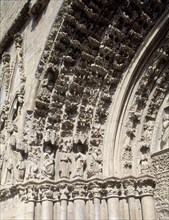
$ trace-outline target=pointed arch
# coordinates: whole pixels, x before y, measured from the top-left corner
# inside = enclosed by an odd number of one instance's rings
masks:
[[[147,36],[142,44],[137,51],[135,56],[129,66],[122,80],[117,89],[111,105],[107,122],[105,131],[104,140],[104,176],[115,175],[123,175],[121,171],[122,167],[121,166],[122,153],[125,149],[124,145],[128,146],[131,138],[130,136],[135,135],[132,130],[133,129],[129,123],[132,121],[131,117],[135,117],[137,118],[139,126],[137,124],[137,136],[140,131],[143,121],[147,116],[144,111],[139,111],[141,115],[137,115],[136,109],[132,105],[132,101],[138,94],[139,83],[144,75],[148,74],[148,70],[151,68],[153,57],[155,60],[155,54],[158,55],[158,49],[164,40],[168,30],[168,21],[169,23],[168,8],[166,11],[154,26]],[[141,140],[141,135],[139,133],[140,139],[139,141],[137,137],[135,144],[139,145]],[[157,76],[154,80],[154,86],[158,87]],[[147,99],[144,109],[149,106],[148,100]],[[167,91],[164,88],[163,95]],[[144,119],[138,119],[139,117],[143,117]],[[135,149],[139,147],[135,147],[134,151],[138,151]],[[135,163],[134,167],[136,167],[136,160]],[[123,141],[121,140],[123,136]],[[127,124],[127,120],[129,121]]]

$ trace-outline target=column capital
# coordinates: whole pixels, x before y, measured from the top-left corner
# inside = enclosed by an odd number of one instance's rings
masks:
[[[54,192],[52,191],[54,191],[52,186],[50,185],[43,185],[39,187],[39,194],[40,198],[42,201],[49,200],[53,200],[54,198]]]
[[[143,178],[139,180],[138,180],[137,184],[137,188],[139,193],[141,196],[145,196],[149,195],[153,196],[155,187],[156,185],[156,183],[154,179],[150,177],[145,177]]]
[[[109,180],[111,181],[107,181],[106,184],[106,194],[107,198],[118,197],[120,192],[121,185],[120,181],[116,180]]]
[[[95,181],[88,184],[88,191],[91,193],[89,193],[92,198],[100,198],[101,197],[102,187],[102,183],[99,181]]]
[[[37,187],[33,185],[29,185],[29,186],[21,188],[23,187],[20,187],[19,190],[19,195],[21,200],[25,202],[34,202],[38,200],[38,195],[39,195]]]
[[[76,199],[80,199],[85,200],[87,195],[86,186],[85,184],[81,183],[78,184],[78,183],[74,185],[74,189],[72,193],[72,196],[74,200]]]
[[[135,196],[136,188],[136,180],[134,179],[125,179],[124,181],[123,179],[123,183],[124,191],[125,195],[129,197],[129,196],[133,196],[131,197]]]
[[[62,184],[62,186],[61,184],[59,188],[60,194],[60,200],[68,200],[70,196],[70,191],[68,190],[68,186],[66,184]]]

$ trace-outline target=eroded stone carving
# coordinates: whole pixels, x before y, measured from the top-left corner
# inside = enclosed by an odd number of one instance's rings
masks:
[[[17,180],[18,182],[22,182],[24,180],[26,167],[25,161],[22,157],[22,155],[18,160],[18,162],[16,166],[18,175],[17,176]]]
[[[53,179],[55,174],[55,167],[54,154],[53,150],[51,146],[47,144],[48,145],[44,146],[44,151],[42,163],[43,163],[42,172],[42,178],[46,178]]]
[[[74,177],[84,177],[84,173],[86,166],[86,158],[87,160],[85,153],[84,155],[84,151],[82,143],[79,143],[79,142],[75,145],[74,149],[75,147],[75,170]]]
[[[130,175],[132,172],[132,163],[133,157],[132,150],[131,146],[127,145],[129,146],[126,146],[122,157],[123,163],[123,171],[124,175]]]
[[[4,153],[4,161],[2,171],[2,178],[1,183],[2,185],[7,184],[14,184],[18,179],[19,175],[18,171],[19,171],[18,161],[20,160],[24,160],[22,158],[22,151],[20,151],[20,144],[17,137],[19,136],[17,135],[18,129],[16,125],[11,121],[7,121],[7,134],[6,141],[7,139],[6,146],[6,150]],[[22,179],[22,181],[24,177],[23,175]]]
[[[93,176],[97,176],[101,175],[102,171],[102,157],[101,152],[99,148],[100,147],[96,147],[92,150],[94,151],[90,153],[89,158],[87,161],[87,167],[88,165],[87,172],[87,177],[89,178]]]
[[[40,178],[39,169],[37,164],[37,160],[32,158],[31,160],[28,160],[28,166],[26,172],[26,179],[38,179]]]
[[[60,155],[60,177],[63,178],[69,178],[70,176],[71,170],[71,166],[72,160],[70,156],[70,150],[69,145],[68,145],[65,143],[64,143],[61,150]]]
[[[163,133],[161,143],[161,147],[162,149],[169,148],[169,107],[168,106],[164,109],[163,120],[162,126],[163,124],[162,133]]]
[[[149,173],[150,171],[150,151],[149,147],[148,147],[145,145],[143,145],[140,149],[141,154],[140,158],[140,162],[139,162],[141,174]]]

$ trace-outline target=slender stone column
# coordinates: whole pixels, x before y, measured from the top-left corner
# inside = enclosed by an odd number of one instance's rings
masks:
[[[136,185],[136,181],[133,179],[128,179],[124,180],[123,184],[125,193],[128,200],[129,212],[129,219],[132,220],[136,220],[136,208],[135,199],[136,187],[135,189]]]
[[[76,183],[75,188],[72,195],[73,195],[74,203],[74,219],[77,220],[86,220],[86,211],[85,202],[86,198],[85,198],[86,196],[86,192],[84,188],[84,185],[82,184],[77,184]]]
[[[64,186],[61,191],[60,202],[61,200],[60,205],[60,220],[67,220],[68,212],[68,191],[66,187]]]
[[[49,200],[43,200],[42,203],[42,214],[41,219],[44,220],[53,220],[53,201]]]
[[[31,220],[34,220],[35,218],[35,202],[33,201],[28,201],[28,203],[26,205],[26,211],[25,216],[26,214],[25,219]]]
[[[153,195],[155,187],[155,180],[154,182],[153,178],[147,177],[145,177],[140,180],[139,179],[138,186],[141,198],[142,214],[143,220],[156,219],[155,205],[154,202]]]
[[[107,197],[108,213],[108,219],[111,220],[119,220],[119,193],[120,187],[121,185],[119,181],[113,180],[115,181],[110,181],[108,184],[107,189],[106,187],[107,193]]]
[[[44,186],[41,188],[42,198],[42,210],[41,219],[44,220],[53,220],[53,191],[50,186]]]
[[[89,189],[91,192],[92,198],[93,196],[94,211],[94,220],[100,220],[100,215],[101,217],[100,213],[101,205],[100,207],[101,195],[100,183],[96,181],[94,182],[92,182],[89,187]]]
[[[129,219],[129,211],[128,204],[126,198],[127,197],[122,195],[120,198],[120,204],[119,202],[120,208],[120,219],[130,220]]]
[[[94,199],[94,219],[96,220],[100,220],[100,198],[98,197],[94,197],[93,201]]]
[[[28,187],[24,189],[20,189],[19,194],[20,192],[20,195],[21,201],[25,201],[26,202],[25,205],[25,219],[32,220],[36,219],[35,218],[35,204],[38,194],[37,196],[37,191],[35,187],[33,186],[28,186]]]
[[[37,220],[41,219],[42,207],[42,206],[41,202],[37,202],[35,208],[35,220]]]
[[[60,219],[63,220],[67,220],[67,199],[61,199],[61,215]]]

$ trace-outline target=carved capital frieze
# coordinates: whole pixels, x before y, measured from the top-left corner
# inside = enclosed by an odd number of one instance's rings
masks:
[[[152,195],[155,187],[155,183],[154,179],[149,176],[146,176],[138,178],[120,179],[114,177],[107,179],[93,179],[85,181],[81,179],[72,179],[74,180],[63,179],[56,182],[52,180],[29,180],[26,182],[19,183],[15,186],[10,187],[7,189],[0,189],[0,195],[4,195],[0,198],[6,199],[11,196],[15,194],[19,194],[20,199],[25,202],[34,201],[39,201],[37,202],[48,200],[55,201],[68,200],[66,201],[73,200],[85,200],[97,198],[101,199],[102,198],[106,198],[121,197],[121,191],[125,191],[123,197],[127,197],[134,196],[141,197],[145,195]]]

